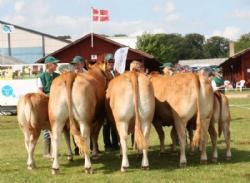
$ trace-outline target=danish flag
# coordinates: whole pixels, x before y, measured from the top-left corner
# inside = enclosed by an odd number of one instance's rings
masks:
[[[107,10],[98,9],[92,8],[92,21],[95,22],[104,22],[109,21],[109,11]]]

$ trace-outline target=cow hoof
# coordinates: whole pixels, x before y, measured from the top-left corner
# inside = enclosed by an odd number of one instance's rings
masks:
[[[212,163],[217,163],[217,158],[212,158],[211,162],[212,160]]]
[[[207,165],[207,160],[202,160],[201,159],[200,164],[205,165]]]
[[[52,175],[58,175],[59,173],[59,169],[52,168]]]
[[[29,170],[33,170],[34,167],[32,165],[28,165],[27,168]]]
[[[142,170],[146,170],[146,171],[150,170],[149,166],[142,166],[141,168]]]
[[[71,162],[73,161],[73,156],[67,156],[67,160]]]
[[[184,163],[180,163],[180,168],[185,168],[187,165],[187,163],[183,162]]]
[[[225,160],[229,161],[233,158],[230,156],[229,156],[225,158],[227,159]]]
[[[121,170],[121,172],[127,172],[129,167],[122,167]]]
[[[85,168],[85,173],[88,174],[93,174],[93,170],[92,167],[88,167],[90,168]]]

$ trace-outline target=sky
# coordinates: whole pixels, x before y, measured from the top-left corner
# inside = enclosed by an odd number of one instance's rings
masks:
[[[129,36],[137,36],[146,33],[178,33],[184,35],[191,33],[198,33],[203,35],[207,38],[214,36],[222,36],[232,40],[238,40],[242,34],[250,33],[250,0],[0,0],[0,20],[45,33],[57,36],[62,35],[69,35],[74,39],[79,38],[86,34],[91,32],[91,7],[102,9],[109,10],[110,21],[102,23],[92,23],[93,32],[106,35],[125,34]]]

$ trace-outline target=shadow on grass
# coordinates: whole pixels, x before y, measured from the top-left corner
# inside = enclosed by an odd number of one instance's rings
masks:
[[[239,118],[232,118],[231,122],[232,121],[239,121],[245,119],[241,117],[237,117]]]
[[[179,152],[173,153],[170,148],[166,148],[166,152],[160,155],[159,146],[151,146],[149,152],[149,156],[150,170],[175,171],[173,170],[179,169]],[[105,174],[109,174],[120,171],[121,159],[118,151],[112,152],[100,154],[99,158],[91,161],[95,172],[101,172]],[[218,150],[218,156],[219,154],[218,163],[221,164],[231,164],[243,162],[250,162],[250,151],[239,150],[232,147],[232,160],[226,160],[226,150],[223,148]],[[136,151],[130,149],[128,157],[130,163],[129,172],[134,170],[136,171],[141,169],[142,155],[137,153]],[[204,166],[200,164],[200,154],[197,150],[192,156],[187,149],[186,154],[188,163],[186,167],[197,167]],[[66,167],[72,167],[83,166],[84,162],[83,158],[78,158],[72,162],[62,165]],[[208,146],[207,150],[208,154],[208,162],[205,166],[215,165],[217,164],[211,162],[212,153],[211,146]],[[94,164],[102,164],[97,166]]]

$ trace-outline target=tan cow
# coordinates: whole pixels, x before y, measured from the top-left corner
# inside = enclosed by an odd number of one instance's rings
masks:
[[[217,122],[218,128],[218,134],[219,138],[222,132],[223,132],[224,137],[226,145],[226,159],[229,160],[230,160],[232,155],[231,153],[230,140],[231,140],[230,136],[230,124],[231,118],[229,106],[228,98],[223,94],[219,92],[215,92],[214,95],[215,95],[214,100],[214,113],[210,123],[209,129],[209,133],[211,138],[211,140],[213,147],[213,152],[214,156],[212,157],[216,157],[216,159],[213,159],[213,161],[217,161],[217,133],[215,129],[215,126]]]
[[[59,171],[58,152],[58,148],[59,140],[62,129],[66,122],[69,117],[70,123],[70,130],[73,135],[80,150],[84,154],[85,158],[85,165],[84,165],[86,173],[92,173],[92,167],[89,154],[90,152],[90,138],[91,132],[98,134],[101,127],[101,117],[102,119],[104,114],[104,110],[105,90],[107,85],[107,81],[105,73],[99,68],[94,67],[86,73],[75,73],[69,72],[63,73],[53,81],[51,88],[49,104],[49,116],[52,128],[53,146],[54,160],[52,166],[52,174],[57,174]],[[96,126],[95,133],[92,129],[93,126]],[[80,134],[77,128],[78,124],[80,128]],[[97,143],[93,143],[94,146]],[[97,147],[92,147],[95,149]]]
[[[197,127],[194,136],[193,142],[193,146],[202,146],[201,161],[207,161],[206,146],[207,137],[206,133],[208,130],[209,123],[212,116],[213,110],[213,92],[209,80],[205,77],[201,75],[197,75],[192,73],[179,73],[173,76],[161,75],[157,74],[151,75],[151,79],[153,86],[156,99],[156,113],[155,113],[156,121],[154,121],[154,124],[160,135],[165,135],[158,129],[162,129],[161,124],[156,120],[170,125],[173,120],[180,142],[180,167],[186,166],[186,157],[185,153],[186,137],[185,130],[188,122],[191,118],[197,114],[196,125]],[[163,144],[164,139],[163,137],[163,142],[161,138],[161,144]],[[162,145],[161,148],[165,148]]]
[[[134,130],[135,136],[135,141],[137,145],[138,149],[142,150],[143,154],[142,164],[141,164],[143,168],[148,169],[149,165],[147,154],[148,143],[150,130],[155,108],[155,102],[153,90],[150,80],[143,74],[132,71],[131,72],[127,72],[115,78],[109,83],[106,96],[108,105],[112,112],[113,117],[119,134],[122,153],[122,158],[121,171],[124,172],[129,167],[129,163],[127,155],[127,142],[128,132]]]
[[[37,93],[28,93],[20,98],[18,102],[17,109],[17,118],[19,125],[23,132],[25,140],[25,146],[28,154],[28,158],[27,163],[28,169],[33,169],[35,166],[33,155],[37,141],[40,135],[41,130],[45,130],[46,129],[51,130],[48,114],[48,105],[49,97],[43,94]],[[65,129],[64,132],[68,150],[68,159],[72,161],[73,157],[72,152],[70,146],[70,141],[69,130]]]

